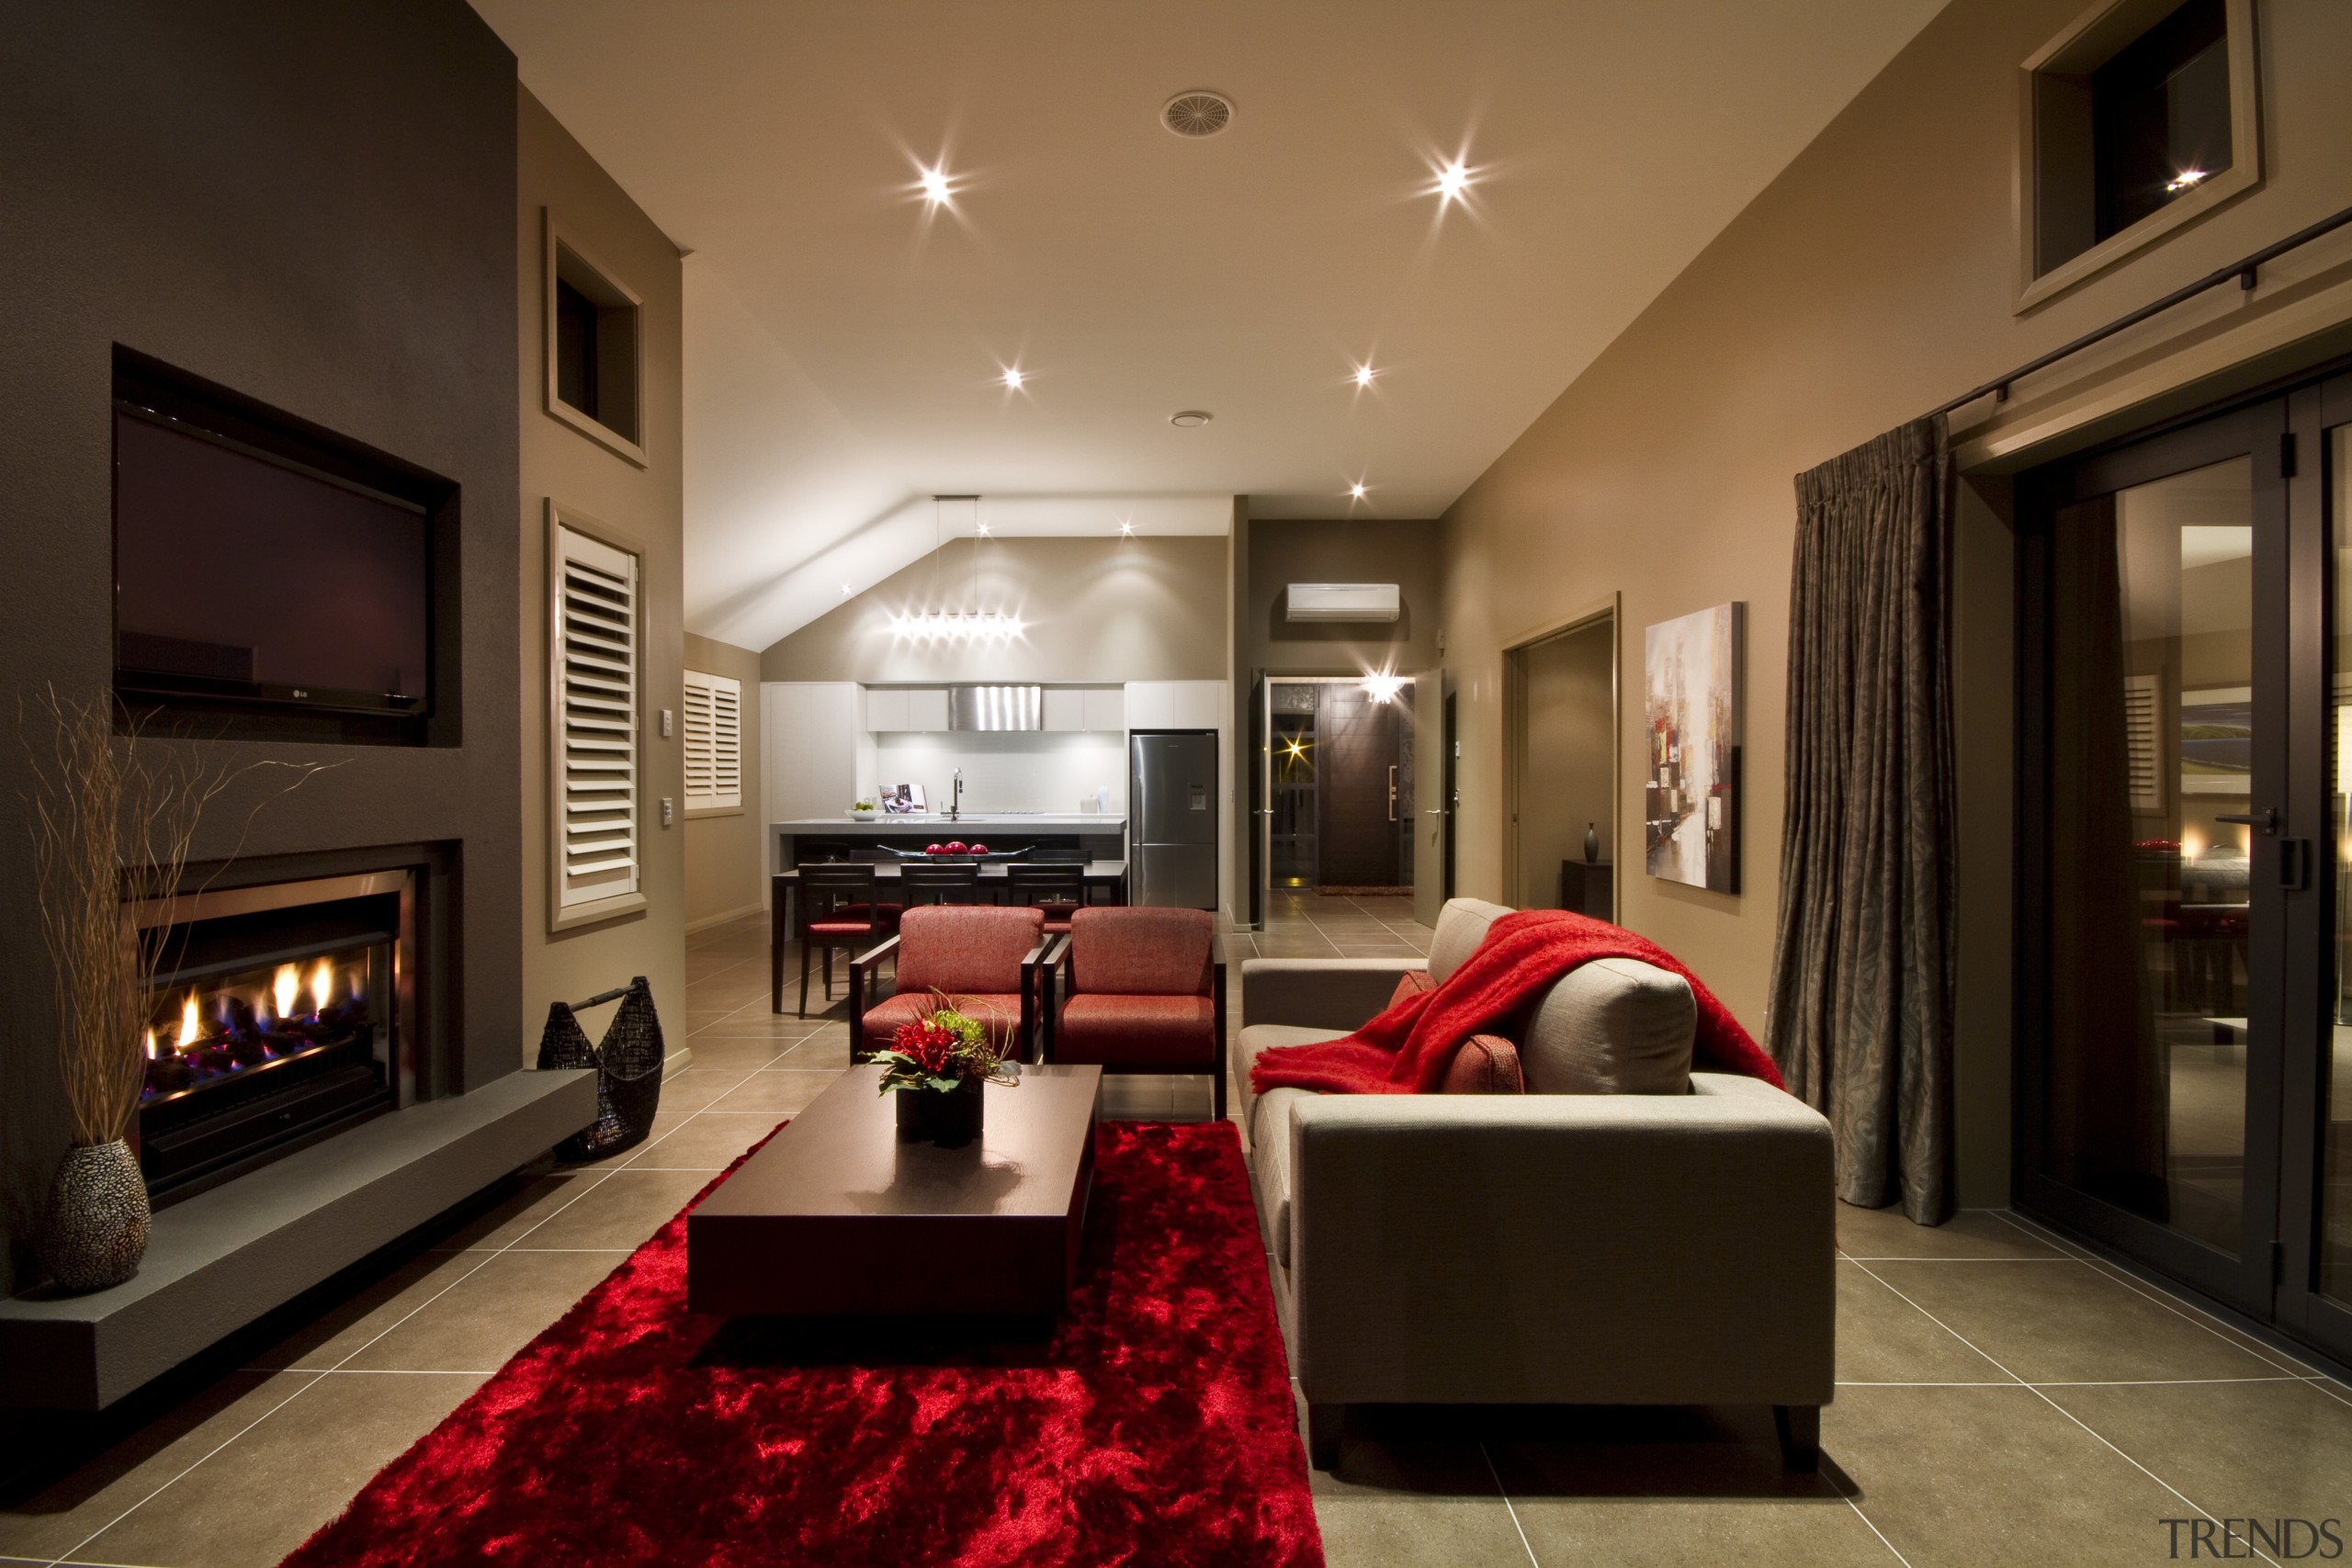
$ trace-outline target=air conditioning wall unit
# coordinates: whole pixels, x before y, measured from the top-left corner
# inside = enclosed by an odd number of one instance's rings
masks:
[[[1400,586],[1393,583],[1292,583],[1287,585],[1285,619],[1292,622],[1395,622],[1401,615]]]

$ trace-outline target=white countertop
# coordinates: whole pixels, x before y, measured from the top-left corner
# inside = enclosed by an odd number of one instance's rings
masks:
[[[771,832],[867,832],[894,830],[929,835],[942,829],[961,830],[982,827],[1001,830],[1032,830],[1114,832],[1123,829],[1127,818],[1122,814],[1034,814],[967,811],[953,819],[943,814],[878,815],[870,819],[842,816],[771,822]]]

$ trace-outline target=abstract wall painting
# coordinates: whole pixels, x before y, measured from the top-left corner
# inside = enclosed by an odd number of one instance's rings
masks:
[[[1645,705],[1648,750],[1645,789],[1645,868],[1652,876],[1724,893],[1739,892],[1741,803],[1740,774],[1744,724],[1744,603],[1733,602],[1647,626],[1645,633]]]

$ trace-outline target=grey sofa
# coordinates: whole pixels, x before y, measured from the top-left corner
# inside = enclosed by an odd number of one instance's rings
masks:
[[[1687,1071],[1696,1007],[1680,978],[1633,960],[1595,961],[1570,974],[1540,1004],[1521,1042],[1527,1093],[1327,1096],[1289,1088],[1251,1095],[1247,1067],[1268,1046],[1335,1037],[1383,1009],[1409,964],[1387,960],[1253,960],[1244,963],[1238,1066],[1256,1194],[1291,1363],[1307,1403],[1310,1460],[1320,1470],[1336,1464],[1348,1406],[1362,1404],[1770,1404],[1789,1467],[1808,1472],[1817,1464],[1819,1409],[1834,1393],[1835,1289],[1831,1140],[1826,1120],[1793,1098],[1744,1076]],[[1441,980],[1475,949],[1501,906],[1454,899],[1442,915],[1427,968]],[[1567,1084],[1655,1092],[1548,1092]]]

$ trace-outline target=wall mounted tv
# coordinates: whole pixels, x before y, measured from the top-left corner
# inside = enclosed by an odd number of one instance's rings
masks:
[[[255,419],[254,408],[202,399],[153,376],[127,375],[119,361],[114,412],[115,688],[129,702],[218,713],[274,715],[289,738],[331,738],[314,725],[301,737],[283,728],[300,714],[356,716],[359,723],[330,726],[333,738],[417,742],[433,710],[435,685],[435,563],[438,503],[455,489],[286,420]]]

